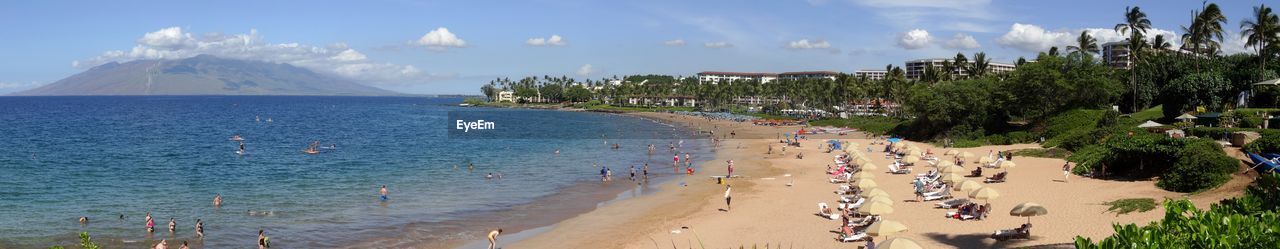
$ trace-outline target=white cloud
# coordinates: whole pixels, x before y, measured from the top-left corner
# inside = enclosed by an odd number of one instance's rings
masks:
[[[1081,32],[1085,32],[1096,39],[1099,45],[1105,43],[1123,41],[1128,38],[1127,33],[1120,33],[1110,28],[1080,28],[1072,30],[1049,31],[1037,25],[1016,23],[1011,26],[1009,31],[997,39],[997,43],[1003,46],[1015,48],[1029,52],[1037,52],[1044,51],[1051,47],[1057,46],[1064,50],[1066,46],[1073,45]],[[1176,47],[1180,37],[1173,31],[1152,28],[1146,31],[1144,38],[1149,41],[1154,39],[1155,35],[1164,35],[1165,39]]]
[[[413,44],[426,47],[429,49],[440,51],[450,47],[461,48],[466,46],[466,42],[444,27],[440,27],[429,32],[421,37],[416,41],[413,42]]]
[[[790,41],[786,48],[795,49],[825,49],[830,48],[830,44],[824,40],[816,40],[811,42],[807,39],[803,39],[796,41]]]
[[[676,39],[674,40],[664,41],[663,44],[667,46],[683,46],[687,43],[682,39]]]
[[[990,32],[993,28],[983,25],[994,23],[1003,22],[1003,15],[994,11],[990,0],[851,0],[852,3],[863,6],[865,10],[897,28],[907,28],[928,27],[935,29],[968,32]]]
[[[986,33],[994,31],[991,27],[977,24],[970,22],[959,21],[957,22],[951,22],[943,23],[941,26],[942,29],[969,32],[982,33]]]
[[[981,47],[977,40],[973,36],[964,34],[960,34],[958,33],[952,38],[948,40],[943,44],[945,48],[963,50],[976,49]]]
[[[336,43],[325,46],[318,46],[295,43],[269,43],[263,40],[256,30],[251,30],[246,34],[227,35],[216,33],[195,36],[177,27],[171,27],[144,34],[131,49],[106,51],[95,57],[72,61],[72,66],[78,68],[88,68],[111,62],[120,62],[136,60],[181,59],[206,54],[226,58],[290,64],[322,73],[334,74],[366,83],[381,84],[395,84],[411,82],[418,82],[428,79],[429,75],[412,66],[373,62],[364,54],[342,43]],[[419,45],[430,46],[449,46],[456,47],[466,45],[461,41],[441,28],[435,37],[451,39],[422,39],[432,42]]]
[[[1028,52],[1037,52],[1046,50],[1051,47],[1070,43],[1074,36],[1067,32],[1057,32],[1047,31],[1038,26],[1030,24],[1015,23],[1011,27],[1009,31],[997,39],[997,43],[1003,46],[1016,48]]]
[[[577,74],[581,76],[588,76],[596,72],[591,64],[586,64],[582,66],[577,70]]]
[[[1220,50],[1222,55],[1229,55],[1239,53],[1256,54],[1254,48],[1246,46],[1247,40],[1240,36],[1239,32],[1229,31],[1224,34],[1225,39],[1220,44]]]
[[[855,0],[854,2],[863,5],[887,8],[902,7],[929,8],[958,9],[968,9],[977,6],[985,6],[990,4],[991,0]]]
[[[531,38],[526,41],[526,44],[534,46],[566,46],[567,42],[561,36],[553,34],[548,38]]]
[[[907,32],[902,33],[899,37],[897,43],[898,46],[907,49],[919,49],[927,47],[933,41],[928,31],[921,29],[914,29]]]
[[[717,49],[722,48],[728,48],[733,46],[733,45],[727,42],[721,41],[719,42],[708,42],[704,43],[704,47],[709,48],[713,48]]]

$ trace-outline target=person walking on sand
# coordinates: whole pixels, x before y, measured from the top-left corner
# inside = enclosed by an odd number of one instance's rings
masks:
[[[387,201],[388,199],[388,192],[389,192],[386,186],[387,185],[382,185],[379,191],[380,195],[380,200],[383,201]]]
[[[1066,162],[1063,166],[1063,173],[1064,179],[1063,177],[1063,182],[1067,182],[1070,174],[1070,162]]]
[[[488,232],[487,237],[489,244],[488,249],[496,249],[497,247],[497,242],[496,242],[498,235],[500,235],[503,231],[502,229],[498,229],[496,230],[492,230]]]
[[[731,210],[731,185],[726,185],[726,189],[724,193],[724,197],[726,202],[726,207],[725,211],[728,212]]]
[[[734,165],[732,160],[728,160],[727,162],[728,164],[727,169],[728,175],[727,173],[726,178],[731,178],[733,177]]]

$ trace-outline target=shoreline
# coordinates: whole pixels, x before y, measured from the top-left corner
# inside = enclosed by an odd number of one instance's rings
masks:
[[[838,222],[815,217],[817,202],[836,203],[831,191],[837,186],[825,182],[827,177],[823,172],[832,155],[813,150],[819,141],[830,139],[850,140],[865,146],[869,140],[860,132],[844,136],[828,134],[810,135],[801,148],[794,148],[785,156],[777,156],[776,139],[767,139],[775,133],[792,132],[799,126],[774,127],[745,124],[735,125],[730,121],[708,121],[700,118],[661,113],[627,113],[633,115],[684,123],[689,127],[714,126],[719,130],[735,129],[738,134],[753,133],[761,138],[724,140],[725,147],[716,151],[716,157],[691,178],[687,177],[689,185],[662,184],[657,193],[606,205],[558,223],[537,234],[513,242],[500,240],[500,245],[516,248],[614,248],[714,247],[761,246],[766,244],[824,248],[858,246],[863,243],[841,243],[834,240]],[[995,209],[986,221],[959,221],[942,217],[946,210],[932,208],[932,202],[920,203],[911,200],[909,181],[915,174],[930,170],[925,166],[915,166],[913,174],[895,175],[877,171],[877,182],[894,197],[896,212],[884,217],[905,223],[912,230],[893,236],[911,238],[927,248],[1056,246],[1071,243],[1076,235],[1097,239],[1114,234],[1111,224],[1142,224],[1161,219],[1163,209],[1119,215],[1107,212],[1103,202],[1123,198],[1187,198],[1202,208],[1223,199],[1242,194],[1243,176],[1234,176],[1232,181],[1218,188],[1194,194],[1176,193],[1157,189],[1151,181],[1111,181],[1072,176],[1069,182],[1060,182],[1062,159],[1017,157],[1018,167],[1009,170],[1014,179],[1009,182],[990,185],[1004,193],[1005,197],[991,201]],[[1007,210],[1016,204],[1029,201],[1038,202],[1050,208],[1050,215],[1031,219],[1038,226],[1032,239],[1000,242],[987,238],[991,231],[1016,227],[1027,219],[1007,215]],[[724,160],[733,159],[737,170],[745,177],[730,179],[734,195],[734,212],[716,211],[725,205],[720,196],[724,187],[704,177],[724,173]],[[1040,147],[1034,144],[957,148],[980,155],[988,151]],[[890,161],[871,151],[872,162],[878,165],[887,165]],[[765,147],[773,144],[775,155],[764,155]],[[794,150],[806,153],[805,159],[794,159]],[[936,151],[942,150],[924,143],[912,143]],[[740,142],[743,149],[730,148]],[[794,187],[782,186],[787,182],[794,182]]]

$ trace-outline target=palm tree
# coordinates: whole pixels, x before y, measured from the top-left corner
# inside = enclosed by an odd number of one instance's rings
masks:
[[[1241,36],[1246,39],[1246,46],[1253,46],[1258,53],[1259,58],[1261,61],[1261,70],[1266,71],[1266,64],[1269,54],[1264,53],[1264,49],[1270,44],[1275,43],[1278,38],[1276,33],[1280,31],[1280,17],[1273,13],[1271,8],[1264,5],[1253,7],[1253,20],[1243,20],[1240,25],[1241,31]]]
[[[1130,79],[1133,92],[1133,106],[1131,111],[1135,112],[1140,109],[1136,105],[1137,88],[1136,85],[1136,75],[1137,57],[1143,46],[1136,46],[1143,41],[1141,38],[1145,34],[1147,30],[1151,28],[1151,23],[1146,14],[1141,11],[1139,7],[1135,6],[1131,8],[1127,6],[1124,17],[1124,22],[1118,24],[1114,27],[1115,31],[1120,33],[1129,32],[1130,36],[1129,56],[1128,57],[1131,75]]]
[[[952,60],[954,65],[959,71],[963,72],[967,72],[971,65],[969,64],[968,60],[963,53],[957,53],[953,60]],[[970,75],[966,75],[965,77],[972,76]],[[953,71],[949,73],[954,73]]]
[[[1217,4],[1206,4],[1202,10],[1194,14],[1193,20],[1190,26],[1181,26],[1184,33],[1182,37],[1183,43],[1183,49],[1190,49],[1193,53],[1203,55],[1215,55],[1223,38],[1223,24],[1227,21]],[[1199,60],[1195,60],[1197,71],[1199,70]]]
[[[1164,50],[1168,49],[1172,47],[1172,44],[1169,43],[1164,36],[1165,35],[1156,35],[1153,39],[1151,43],[1151,48],[1158,50]]]
[[[990,63],[990,59],[987,58],[984,52],[977,52],[974,56],[974,61],[972,65],[968,71],[968,74],[974,77],[979,77],[983,76],[987,73]]]
[[[1059,56],[1059,50],[1057,46],[1054,46],[1050,48],[1047,53],[1050,56]]]
[[[1084,64],[1088,55],[1096,53],[1100,50],[1097,45],[1097,40],[1088,34],[1087,31],[1082,31],[1076,42],[1078,43],[1075,45],[1068,46],[1068,51],[1074,51],[1080,54],[1081,65],[1085,65]]]

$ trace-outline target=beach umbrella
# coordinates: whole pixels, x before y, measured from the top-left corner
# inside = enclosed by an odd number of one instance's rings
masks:
[[[960,166],[954,165],[946,165],[948,166],[944,166],[940,167],[939,172],[942,173],[948,173],[961,172],[965,171],[965,168]]]
[[[891,199],[886,195],[879,195],[875,196],[867,197],[869,203],[870,202],[879,202],[892,205],[894,203],[892,199]]]
[[[976,156],[972,153],[968,152],[962,152],[958,155],[961,155],[959,156],[966,159],[970,159]]]
[[[938,167],[955,166],[955,164],[953,161],[947,160],[939,160],[936,166]]]
[[[863,157],[859,156],[858,158],[854,160],[855,164],[860,165],[864,165],[864,166],[869,163],[869,161]]]
[[[889,220],[881,220],[874,223],[866,228],[865,233],[872,236],[886,236],[895,234],[901,232],[907,231],[908,229],[906,226],[898,222]]]
[[[999,192],[993,188],[986,186],[987,187],[982,187],[973,191],[968,194],[971,199],[988,201],[992,199],[996,199],[1000,196]]]
[[[963,191],[961,192],[967,193],[971,192],[982,187],[982,185],[975,181],[971,180],[964,180],[956,185],[958,190]]]
[[[1162,124],[1152,121],[1149,120],[1137,126],[1139,128],[1150,128],[1164,126],[1164,124]]]
[[[1035,216],[1044,215],[1048,213],[1047,209],[1040,204],[1031,202],[1026,203],[1018,204],[1010,211],[1010,215],[1014,216],[1025,217],[1028,219],[1027,223],[1030,224],[1030,217]]]
[[[866,162],[860,166],[862,170],[867,171],[872,171],[880,169],[878,167],[878,166],[872,163],[868,162]]]
[[[903,158],[902,161],[904,163],[909,164],[913,164],[919,161],[921,159],[917,156],[913,155],[909,155],[909,156]]]
[[[955,183],[966,180],[965,179],[965,178],[961,173],[957,172],[952,172],[948,173],[944,173],[940,178],[941,181],[954,184]]]
[[[863,194],[862,192],[861,196],[869,198],[874,197],[886,197],[886,198],[890,197],[888,193],[883,190],[876,188],[872,188],[870,189],[864,189]]]
[[[1181,120],[1185,122],[1189,122],[1194,119],[1197,119],[1197,117],[1193,115],[1186,113],[1185,113],[1182,115],[1177,117],[1176,119]]]
[[[883,215],[892,213],[894,210],[890,204],[886,204],[881,202],[870,202],[863,205],[857,209],[857,213],[865,215]]]
[[[945,152],[944,155],[950,156],[957,155],[961,152],[958,151],[953,149]]]
[[[992,159],[989,157],[983,157],[979,159],[978,163],[981,164],[988,164],[992,162]]]
[[[876,245],[875,249],[920,249],[924,248],[914,241],[906,238],[899,237],[886,240],[882,243]]]
[[[853,179],[871,179],[875,178],[875,175],[870,173],[871,172],[863,171],[862,172],[854,173],[852,176]]]
[[[1004,161],[998,165],[996,165],[1000,168],[1013,168],[1017,165],[1013,162],[1011,161]]]
[[[901,142],[899,143],[895,143],[893,146],[893,148],[897,149],[901,149],[905,148],[906,145],[905,142]]]
[[[902,140],[899,138],[890,138],[885,141],[887,141],[891,143],[897,143]]]
[[[857,180],[851,184],[851,186],[856,187],[860,189],[868,189],[877,187],[877,183],[872,179],[859,179]]]

